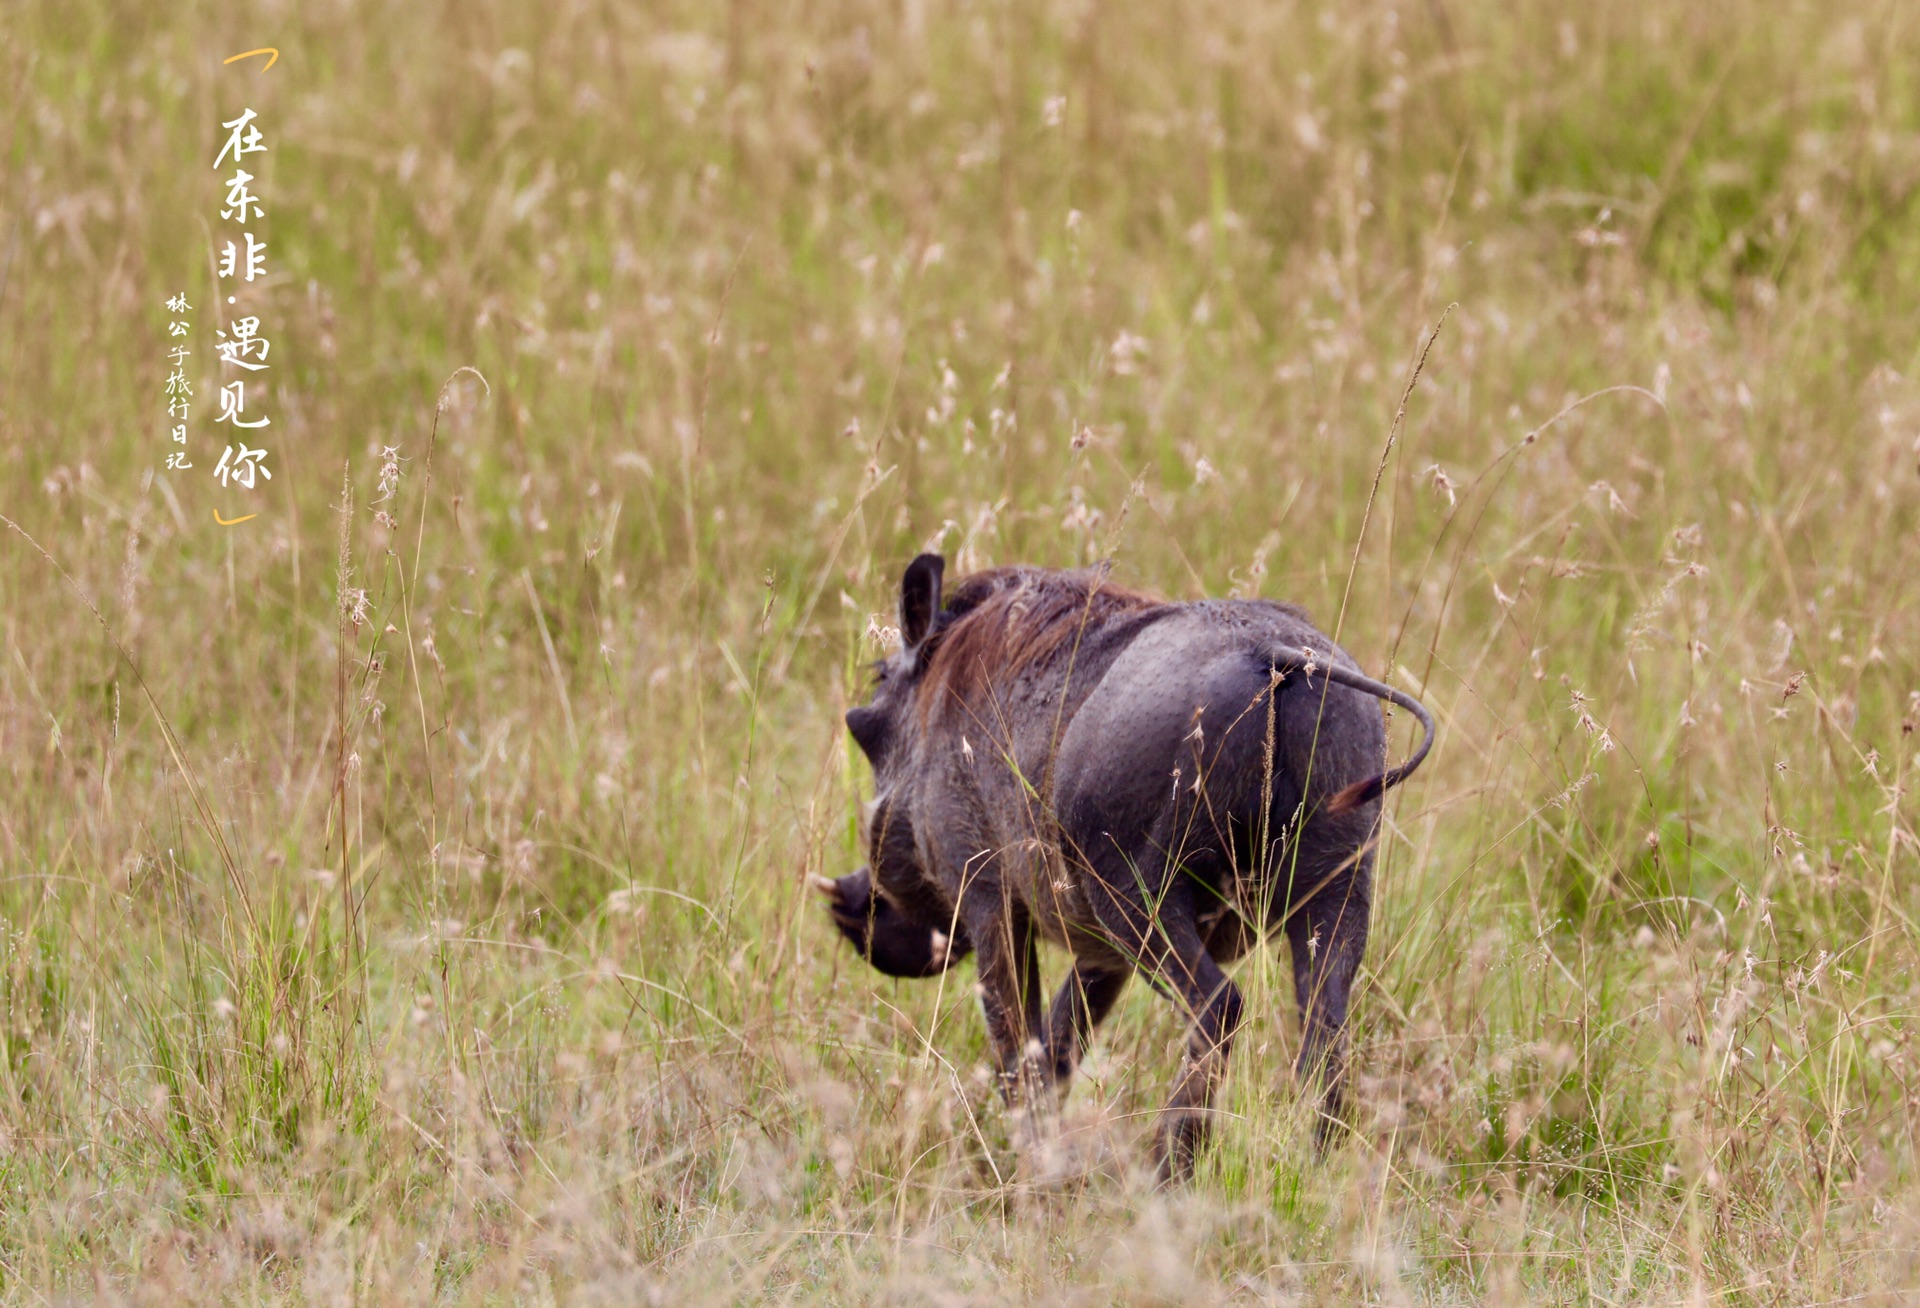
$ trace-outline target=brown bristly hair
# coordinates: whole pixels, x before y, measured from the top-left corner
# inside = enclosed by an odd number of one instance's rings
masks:
[[[1060,571],[1020,567],[982,570],[962,578],[952,590],[927,641],[928,674],[919,690],[919,709],[924,714],[945,695],[966,696],[990,682],[1009,677],[1055,654],[1081,633],[1119,615],[1147,610],[1165,602],[1157,597],[1111,584],[1103,569]]]

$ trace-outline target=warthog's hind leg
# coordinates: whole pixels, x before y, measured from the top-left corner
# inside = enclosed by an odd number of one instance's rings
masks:
[[[1056,994],[1045,1025],[1044,1054],[1047,1072],[1057,1087],[1064,1087],[1090,1042],[1094,1029],[1105,1019],[1124,988],[1129,974],[1126,970],[1102,969],[1077,958]]]
[[[1165,843],[1143,838],[1131,853],[1110,833],[1107,844],[1090,852],[1086,886],[1093,909],[1108,939],[1180,1006],[1190,1021],[1187,1052],[1157,1135],[1156,1150],[1162,1180],[1183,1180],[1191,1174],[1195,1157],[1210,1133],[1213,1097],[1227,1066],[1231,1044],[1242,1018],[1242,995],[1210,953],[1198,925],[1191,882],[1161,851]]]
[[[1162,1181],[1181,1181],[1191,1176],[1196,1156],[1211,1134],[1214,1097],[1227,1068],[1231,1045],[1242,1018],[1243,1004],[1240,992],[1207,951],[1189,912],[1174,916],[1163,910],[1161,927],[1169,948],[1158,973],[1188,1014],[1190,1023],[1186,1054],[1160,1128],[1157,1150]]]
[[[1295,1070],[1303,1086],[1320,1090],[1316,1136],[1323,1146],[1329,1142],[1343,1115],[1348,1039],[1346,1028],[1351,989],[1366,946],[1370,905],[1348,885],[1331,887],[1287,921],[1297,1000],[1301,1012],[1302,1044]]]

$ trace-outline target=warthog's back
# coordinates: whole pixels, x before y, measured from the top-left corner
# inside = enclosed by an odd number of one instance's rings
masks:
[[[1113,661],[1064,731],[1053,771],[1053,799],[1064,846],[1097,866],[1099,848],[1157,848],[1204,881],[1217,883],[1228,872],[1246,876],[1289,829],[1308,838],[1294,848],[1296,865],[1318,865],[1320,849],[1347,851],[1373,818],[1372,804],[1338,816],[1320,811],[1338,790],[1382,771],[1386,733],[1375,697],[1328,681],[1274,652],[1305,650],[1319,658],[1315,673],[1330,661],[1351,670],[1355,663],[1297,612],[1266,602],[1238,601],[1185,604],[1144,629]]]

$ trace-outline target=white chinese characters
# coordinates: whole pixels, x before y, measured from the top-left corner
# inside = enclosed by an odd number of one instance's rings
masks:
[[[170,368],[163,387],[171,428],[170,443],[182,448],[168,450],[165,465],[167,470],[187,470],[193,467],[185,450],[187,427],[192,398],[192,384],[185,371],[185,362],[192,354],[179,340],[188,336],[191,326],[186,316],[192,308],[183,293],[177,293],[166,301],[164,306],[170,316],[167,334],[175,342],[166,355]]]
[[[263,417],[256,420],[246,420],[241,416],[245,410],[245,383],[240,380],[222,386],[220,393],[220,412],[216,421],[228,422],[237,428],[256,429],[270,425],[270,419]]]
[[[213,166],[217,172],[230,164],[233,172],[224,179],[225,197],[219,217],[243,226],[236,239],[226,239],[220,247],[217,271],[222,286],[234,292],[227,295],[227,304],[235,304],[240,283],[250,287],[267,276],[267,245],[246,226],[265,216],[263,203],[250,187],[257,176],[240,165],[247,156],[268,151],[253,110],[245,107],[237,117],[221,124],[228,134]],[[250,448],[237,432],[250,432],[271,426],[271,418],[260,411],[259,394],[254,397],[254,412],[248,413],[248,382],[244,378],[220,383],[216,421],[236,429],[236,442],[227,446],[213,472],[220,485],[254,490],[257,480],[271,480],[265,448]],[[270,342],[261,332],[261,319],[256,315],[238,316],[216,333],[221,366],[256,375],[269,370]]]
[[[215,476],[224,486],[231,482],[247,489],[254,489],[256,472],[262,478],[271,480],[272,472],[262,465],[267,453],[264,449],[249,449],[242,441],[236,450],[231,446],[223,453],[215,469]]]

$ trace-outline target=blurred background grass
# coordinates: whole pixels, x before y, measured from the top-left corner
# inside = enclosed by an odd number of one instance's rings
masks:
[[[1910,1294],[1920,1201],[1913,1080],[1917,513],[1920,502],[1920,13],[1900,3],[1385,4],[821,3],[69,6],[23,0],[0,13],[5,146],[0,175],[0,509],[72,573],[78,595],[17,532],[1,552],[0,769],[0,1290],[10,1299],[389,1301],[1804,1302]],[[852,866],[863,771],[840,730],[908,556],[926,546],[965,566],[1112,560],[1121,579],[1175,596],[1262,594],[1301,602],[1371,670],[1423,695],[1443,719],[1440,752],[1393,801],[1357,1040],[1352,1137],[1317,1159],[1289,1078],[1291,989],[1271,953],[1241,968],[1251,1004],[1217,1151],[1190,1192],[1156,1197],[1139,1173],[1180,1033],[1162,1001],[1135,986],[1072,1094],[1058,1150],[1015,1162],[966,983],[894,985],[834,947],[803,878]],[[272,339],[270,484],[221,492],[212,411],[220,121],[257,111],[271,281],[245,303]],[[195,302],[194,471],[164,472],[165,298]],[[270,43],[277,67],[219,60]],[[1389,441],[1414,359],[1433,349]]]

